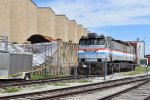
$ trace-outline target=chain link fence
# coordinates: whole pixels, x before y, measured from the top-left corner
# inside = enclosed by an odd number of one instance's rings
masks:
[[[67,76],[74,75],[78,75],[76,71],[77,71],[78,65],[78,63],[64,63],[56,62],[53,62],[49,63],[47,65],[41,66],[37,66],[33,67],[33,74],[36,75],[62,75]]]
[[[100,62],[94,63],[90,62],[86,63],[84,62],[79,64],[79,65],[77,69],[79,71],[76,71],[78,75],[103,75],[104,77],[108,76],[109,77],[129,77],[141,75],[146,75],[150,74],[150,66],[148,65],[141,65],[124,62],[120,63],[111,63],[107,62],[103,61],[105,62]]]
[[[65,63],[61,64],[57,62],[51,62],[51,64],[49,64],[46,66],[33,67],[34,74],[47,75],[92,75],[103,75],[105,80],[108,76],[108,78],[116,78],[127,77],[131,77],[141,75],[146,75],[150,74],[150,66],[148,65],[128,64],[130,63],[116,63],[100,62],[94,63],[90,62],[86,63]]]

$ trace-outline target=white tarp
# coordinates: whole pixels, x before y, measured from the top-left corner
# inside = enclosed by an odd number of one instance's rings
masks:
[[[33,66],[39,66],[45,63],[45,62],[48,56],[49,57],[53,57],[53,56],[58,49],[58,42],[56,41],[52,42],[44,43],[28,44],[8,44],[8,46],[9,47],[5,48],[5,44],[3,42],[0,46],[0,50],[4,50],[8,49],[9,52],[13,53],[18,52],[16,53],[20,52],[21,53],[26,52],[33,53]]]

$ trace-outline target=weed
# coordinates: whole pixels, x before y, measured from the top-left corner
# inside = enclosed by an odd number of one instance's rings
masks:
[[[4,93],[8,93],[19,92],[21,90],[18,88],[7,88],[2,92]]]
[[[32,75],[32,78],[30,79],[34,80],[43,79],[51,78],[64,77],[61,75],[47,75],[49,76],[43,75]]]
[[[76,82],[80,83],[84,83],[91,82],[93,81],[87,80],[79,80]]]
[[[138,66],[136,66],[134,71],[131,71],[124,74],[127,75],[132,75],[141,74],[145,73],[146,69],[146,67]],[[148,66],[147,71],[150,71],[150,67],[149,68]]]
[[[49,85],[58,86],[69,86],[69,84],[65,83],[54,83]]]

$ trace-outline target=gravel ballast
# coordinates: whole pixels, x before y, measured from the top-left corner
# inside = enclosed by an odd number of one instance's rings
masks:
[[[87,84],[96,83],[107,81],[112,80],[120,79],[129,77],[130,76],[123,75],[116,73],[114,75],[110,75],[106,77],[106,79],[105,81],[103,77],[90,78],[86,80],[89,80],[89,82],[81,83],[83,82],[77,82],[67,83],[66,82],[67,86],[54,86],[49,84],[45,85],[47,84],[43,85],[36,85],[30,86],[28,87],[29,86],[21,88],[19,92],[8,93],[4,93],[2,89],[0,92],[0,97],[4,96],[8,96],[12,95],[21,94],[34,92],[43,91],[56,89],[69,87],[83,85]],[[138,75],[133,75],[135,76],[131,76],[133,77],[140,76]]]

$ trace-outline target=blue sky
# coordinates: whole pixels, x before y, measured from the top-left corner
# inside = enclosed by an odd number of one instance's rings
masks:
[[[150,0],[32,0],[40,7],[50,7],[54,10],[56,14],[65,14],[70,20],[74,20],[75,19],[78,24],[82,24],[84,27],[88,28],[89,31],[98,33],[99,34],[103,34],[108,36],[112,36],[113,38],[122,40],[126,41],[129,40],[134,41],[138,38],[145,41],[146,43],[146,54],[150,54]]]

